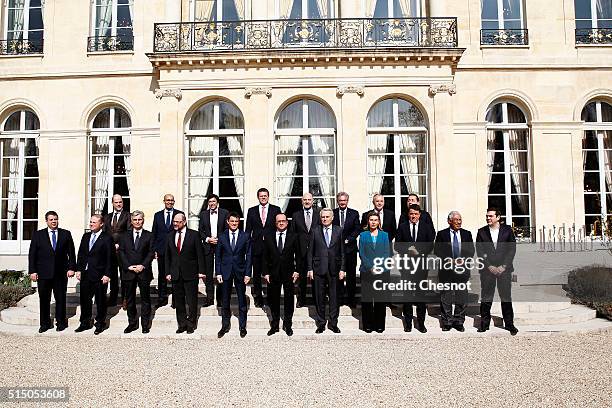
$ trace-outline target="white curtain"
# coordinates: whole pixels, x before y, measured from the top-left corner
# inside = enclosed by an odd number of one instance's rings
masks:
[[[215,4],[215,0],[195,0],[195,7],[194,18],[196,22],[201,22],[210,21],[212,16]]]
[[[488,157],[488,187],[487,191],[491,192],[490,191],[490,186],[492,177],[492,173],[494,168],[495,152],[494,153],[495,143],[495,130],[487,130]]]
[[[612,192],[612,165],[611,167],[612,152],[608,150],[604,150],[603,154],[604,158],[604,167],[605,165],[604,171],[606,187],[606,193]],[[612,136],[612,130],[605,130],[603,136],[604,140],[609,140]],[[609,145],[604,142],[604,146],[606,149]],[[612,213],[612,209],[608,208],[608,213]]]
[[[92,152],[108,152],[108,154],[101,154],[93,158],[94,173],[95,179],[93,196],[95,197],[94,202],[94,208],[92,209],[94,214],[101,214],[108,196],[109,174],[109,167],[108,169],[109,159],[108,155],[109,153],[109,136],[103,135],[92,137]]]
[[[15,18],[13,22],[13,26],[8,28],[9,31],[14,31],[13,35],[15,36],[11,39],[23,39],[24,17],[24,12],[25,7],[24,0],[18,0],[14,6],[18,7],[15,11]]]
[[[374,16],[374,12],[376,7],[377,0],[365,0],[365,8],[364,13],[366,18],[370,18]],[[385,1],[387,0],[382,0]]]
[[[239,19],[245,19],[245,1],[247,0],[232,0],[230,1],[234,1]]]
[[[387,144],[388,134],[371,134],[368,136],[369,150],[368,160],[369,174],[369,194],[381,191],[383,180],[383,175],[385,170],[387,157],[382,154],[387,153]]]
[[[418,3],[414,0],[399,0],[400,10],[394,10],[396,16],[400,16],[406,18],[413,17],[417,17],[416,3]]]
[[[277,187],[279,204],[282,210],[285,211],[289,202],[289,198],[288,197],[291,193],[295,179],[291,176],[295,175],[298,162],[301,158],[298,153],[301,142],[301,136],[280,136],[278,139],[278,155],[286,155],[288,156],[278,157],[278,183]]]
[[[7,214],[4,216],[8,219],[7,226],[7,240],[17,240],[17,224],[19,208],[18,209],[20,171],[19,166],[19,151],[20,139],[17,137],[5,142],[4,147],[8,143],[8,149],[3,153],[7,156],[11,156],[8,160],[8,175],[9,179],[7,196],[8,200],[7,205]]]
[[[110,35],[111,26],[112,22],[112,0],[97,0],[96,15],[96,31],[95,33],[96,37],[101,37]]]
[[[509,136],[511,168],[512,171],[511,176],[517,194],[525,194],[529,192],[528,181],[528,176],[524,173],[515,173],[518,172],[528,172],[527,153],[515,150],[524,148],[527,144],[527,135],[525,130],[509,130]],[[516,196],[522,215],[529,214],[529,195],[518,195]],[[511,194],[511,191],[507,191],[506,194]]]
[[[330,15],[329,0],[316,0],[316,4],[318,8],[318,12],[319,16],[323,19],[330,18]]]
[[[131,161],[131,139],[129,135],[126,135],[122,137],[123,152],[124,156],[123,155],[124,160],[126,177],[126,182],[128,189],[128,195],[130,190],[130,183]]]
[[[243,157],[242,137],[236,136],[228,136],[227,139],[228,146],[231,156],[242,156],[240,157],[231,157],[231,164],[232,170],[234,177],[234,182],[238,197],[243,197],[244,193],[244,179],[242,176],[244,175],[243,164]],[[238,200],[241,202],[243,200]]]
[[[414,153],[424,153],[419,151],[417,141],[423,135],[413,135],[405,134],[400,136],[400,153],[410,153],[410,155],[401,154],[400,159],[401,165],[405,173],[404,178],[409,192],[423,195],[426,191],[421,191],[421,187],[419,181],[423,178],[416,175],[417,174],[425,174],[425,168],[419,168],[418,156]],[[400,192],[394,192],[397,194]]]
[[[322,137],[317,135],[313,135],[309,137],[312,144],[315,166],[320,183],[321,190],[323,197],[334,197],[334,192],[333,177],[335,172],[334,165],[333,157],[322,157],[319,155],[330,154],[334,154],[334,137]]]
[[[290,14],[293,4],[294,0],[277,0],[279,3],[279,18],[281,19],[285,19],[289,18]]]
[[[189,166],[189,214],[197,216],[205,200],[210,183],[213,170],[212,154],[215,141],[213,137],[198,136],[190,138],[189,147],[189,155],[191,156]]]
[[[612,17],[612,2],[609,0],[597,0],[596,3],[597,12],[597,16],[595,16],[599,19],[611,19]]]

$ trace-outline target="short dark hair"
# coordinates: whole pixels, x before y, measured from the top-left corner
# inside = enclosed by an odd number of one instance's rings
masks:
[[[266,188],[262,187],[257,190],[257,198],[261,192],[264,192],[268,194],[268,196],[270,195],[269,190]]]
[[[48,220],[48,217],[52,215],[56,217],[58,217],[58,215],[55,211],[51,210],[45,213],[45,220]]]
[[[493,211],[497,217],[501,217],[501,211],[495,207],[488,207],[486,211],[486,212],[490,212]]]
[[[287,215],[283,212],[279,212],[275,217],[275,221],[276,223],[276,218],[280,215],[285,216],[286,219],[288,219]]]
[[[228,220],[233,217],[238,219],[239,221],[240,219],[240,215],[236,212],[235,211],[231,211],[231,213],[230,211],[227,217],[227,221]]]
[[[414,193],[409,193],[407,197],[415,196],[414,197],[416,198],[417,202],[420,202],[420,198],[418,194]]]
[[[408,209],[409,210],[415,210],[420,212],[421,210],[420,206],[417,204],[411,204]]]
[[[215,199],[219,202],[220,200],[219,196],[213,193],[212,193],[208,195],[206,201],[208,202],[209,200],[214,198]]]

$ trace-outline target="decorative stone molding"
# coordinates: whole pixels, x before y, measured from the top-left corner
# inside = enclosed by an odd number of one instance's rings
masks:
[[[429,88],[429,95],[433,97],[434,96],[439,93],[443,93],[446,92],[450,95],[456,94],[456,85],[452,83],[451,84],[431,85]]]
[[[249,99],[252,95],[256,95],[259,94],[264,95],[268,98],[270,98],[272,94],[272,88],[270,87],[248,87],[246,88],[245,89],[245,97]]]
[[[340,85],[342,86],[338,86],[336,91],[337,95],[337,96],[342,97],[344,94],[349,93],[355,93],[361,97],[363,97],[365,92],[365,90],[364,86],[358,85]]]
[[[155,93],[155,97],[160,100],[165,97],[173,97],[177,99],[179,102],[182,98],[182,93],[181,89],[156,89]]]

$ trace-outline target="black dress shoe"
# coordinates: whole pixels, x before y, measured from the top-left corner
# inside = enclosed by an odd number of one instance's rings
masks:
[[[483,332],[487,332],[485,331],[489,330],[489,327],[481,326],[477,329],[477,332],[481,333]]]
[[[427,328],[423,325],[419,325],[417,328],[418,331],[422,333],[426,333],[427,332]]]
[[[243,338],[247,335],[247,330],[245,329],[240,329],[240,337]]]
[[[254,306],[258,308],[264,307],[263,306],[263,300],[260,298],[255,298],[254,301]]]
[[[183,327],[179,327],[176,331],[176,334],[180,334],[188,330],[186,329],[188,328]]]
[[[284,329],[285,333],[286,331],[287,336],[291,336],[293,335],[293,331],[291,327],[287,327],[285,328]]]
[[[63,324],[61,325],[57,325],[56,330],[56,331],[60,332],[66,329],[68,326],[67,324]]]
[[[315,332],[316,334],[320,334],[324,332],[325,331],[325,327],[324,326],[320,326],[319,328],[318,326]]]
[[[519,330],[513,325],[509,326],[506,326],[505,329],[509,331],[512,336],[515,336],[518,332]]]
[[[451,330],[451,326],[449,325],[443,325],[442,327],[442,331],[446,332]]]
[[[192,327],[188,328],[187,327],[186,332],[188,334],[193,334],[194,332],[194,328],[190,328]]]
[[[412,319],[404,319],[404,332],[411,332],[412,330]]]
[[[336,326],[330,326],[329,329],[334,333],[339,333],[341,332],[339,328]]]
[[[75,328],[75,332],[79,333],[80,332],[87,331],[85,330],[89,330],[94,326],[89,325],[85,325],[81,324],[76,330]]]
[[[150,328],[148,327],[143,327],[142,329],[142,333],[144,334],[148,334],[150,332]]]
[[[124,333],[127,334],[132,332],[138,329],[138,326],[134,326],[130,325],[124,329]]]
[[[368,328],[366,328],[363,330],[367,333],[372,333],[372,329]]]
[[[383,333],[384,331],[384,329],[376,329],[375,331],[378,333]]]
[[[457,325],[453,325],[453,328],[458,331],[460,332],[464,332],[465,330],[464,326],[461,324],[455,324]]]
[[[272,328],[267,332],[267,336],[271,336],[276,333],[280,331],[279,330],[278,328]]]
[[[51,329],[53,327],[51,326],[40,326],[40,329],[39,327],[38,333],[43,333]]]
[[[218,338],[222,338],[228,331],[229,333],[229,328],[221,328],[221,330],[219,330],[218,335],[217,333]]]
[[[94,332],[95,335],[98,335],[102,333],[105,329],[104,327],[96,327],[95,331]]]
[[[168,305],[168,299],[166,298],[162,299],[161,299],[156,303],[155,307],[158,308]]]

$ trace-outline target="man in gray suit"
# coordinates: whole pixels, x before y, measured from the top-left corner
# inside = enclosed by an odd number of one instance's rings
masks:
[[[344,243],[342,239],[342,228],[332,224],[333,218],[333,209],[325,208],[320,211],[320,218],[321,224],[314,227],[307,257],[308,278],[314,280],[316,312],[315,318],[317,327],[316,334],[324,333],[326,323],[325,302],[326,286],[328,290],[329,302],[330,309],[328,327],[333,333],[340,333],[338,326],[339,307],[338,296],[338,290],[340,283],[345,277],[345,266]]]

